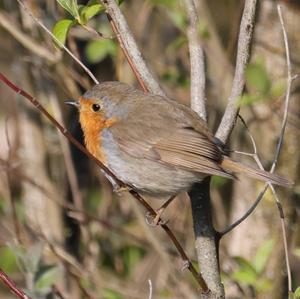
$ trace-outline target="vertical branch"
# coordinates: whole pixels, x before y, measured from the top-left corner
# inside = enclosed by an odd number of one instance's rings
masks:
[[[143,89],[159,95],[165,95],[163,91],[158,83],[148,68],[143,57],[138,47],[130,30],[126,20],[115,0],[100,0],[105,7],[112,27],[116,34],[123,51],[131,67]]]
[[[245,82],[245,69],[250,57],[250,50],[255,20],[255,14],[256,10],[257,0],[246,0],[240,27],[237,52],[236,65],[232,88],[231,92],[226,109],[221,122],[217,131],[216,136],[224,143],[226,143],[233,128],[235,124],[236,118],[239,111],[239,107],[237,106],[237,102],[241,96],[244,88]]]
[[[219,271],[218,250],[218,236],[213,226],[210,196],[210,178],[208,177],[202,182],[194,185],[189,193],[193,217],[194,229],[196,239],[195,243],[198,261],[202,275],[207,285],[211,292],[207,298],[225,298],[224,288],[222,284]]]
[[[224,298],[224,289],[220,278],[218,260],[218,254],[216,232],[213,226],[210,195],[210,179],[208,178],[198,184],[194,184],[189,194],[193,219],[195,238],[195,245],[197,257],[201,273],[210,291],[205,298]],[[194,0],[185,0],[185,4],[189,21],[189,26],[187,31],[190,57],[191,77],[191,107],[202,119],[207,120],[205,97],[205,70],[204,55],[198,35],[198,27],[199,21]]]
[[[199,38],[198,34],[199,21],[197,13],[196,5],[194,0],[185,0],[185,4],[188,16],[189,21],[188,32],[187,30],[190,57],[191,77],[191,107],[202,119],[207,120],[206,106],[205,99],[205,83],[206,85],[204,55]]]

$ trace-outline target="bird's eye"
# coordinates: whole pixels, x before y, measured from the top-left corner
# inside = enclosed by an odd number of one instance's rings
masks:
[[[92,106],[92,110],[95,112],[99,111],[100,109],[100,105],[98,104],[93,104]]]

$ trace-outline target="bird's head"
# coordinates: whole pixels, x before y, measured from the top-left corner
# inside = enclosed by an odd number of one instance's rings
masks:
[[[78,110],[80,114],[80,122],[83,128],[86,127],[86,123],[92,122],[96,122],[101,123],[108,119],[113,118],[121,118],[126,114],[127,110],[127,103],[126,99],[128,99],[128,94],[134,90],[134,88],[124,83],[119,82],[115,81],[106,82],[95,85],[92,89],[88,90],[84,95],[77,100],[65,101],[65,104],[75,106]]]

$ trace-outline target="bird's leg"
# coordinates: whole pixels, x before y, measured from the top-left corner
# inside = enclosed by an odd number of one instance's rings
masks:
[[[113,185],[113,192],[118,194],[119,195],[123,193],[124,192],[129,192],[133,189],[129,186],[121,186],[117,184]]]
[[[156,225],[160,224],[161,220],[161,216],[166,208],[167,208],[169,204],[173,201],[176,196],[176,195],[171,197],[167,200],[166,200],[160,208],[156,210],[156,216],[154,218],[152,223],[155,225]]]
[[[133,189],[129,186],[128,185],[124,186],[120,186],[116,180],[111,176],[107,174],[107,173],[102,170],[101,170],[103,174],[104,174],[111,184],[112,186],[113,192],[118,194],[119,195],[123,192],[128,192],[132,190]]]

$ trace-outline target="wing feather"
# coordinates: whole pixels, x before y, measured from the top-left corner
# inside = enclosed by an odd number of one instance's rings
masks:
[[[230,174],[223,170],[220,165],[222,160],[222,154],[217,145],[213,142],[214,138],[202,121],[198,116],[186,107],[168,100],[150,97],[146,101],[135,101],[133,106],[128,107],[128,113],[124,122],[120,121],[109,129],[115,131],[114,138],[116,138],[120,149],[133,157],[140,159],[145,158],[170,167],[182,168],[186,170],[212,175],[231,176]],[[157,113],[153,114],[148,113],[155,104]]]

